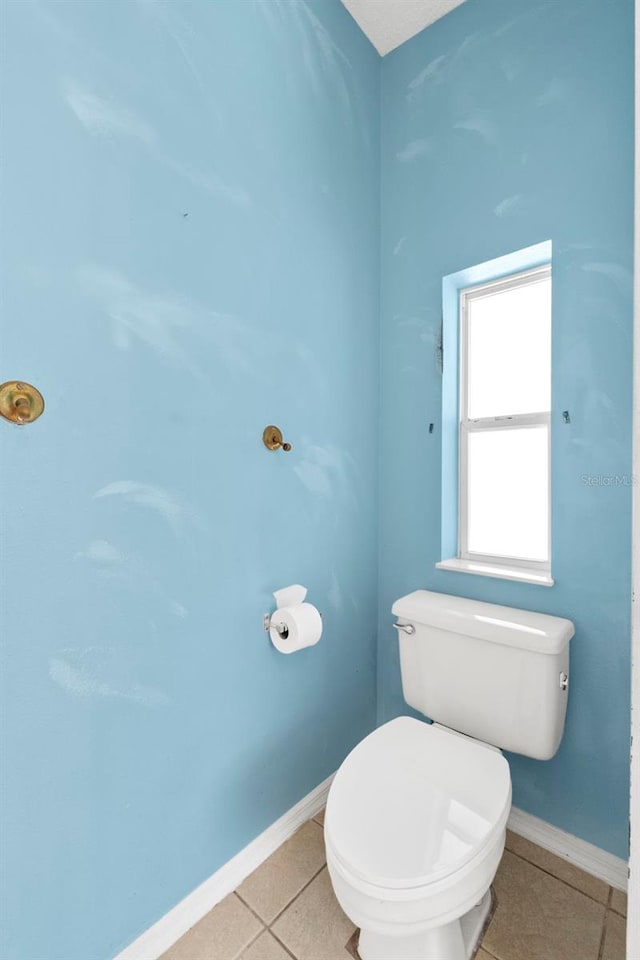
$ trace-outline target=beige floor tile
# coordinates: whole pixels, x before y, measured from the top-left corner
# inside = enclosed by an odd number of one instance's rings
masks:
[[[240,960],[291,960],[291,956],[275,938],[269,931],[264,931],[241,955]]]
[[[481,947],[478,951],[476,955],[475,960],[494,960],[494,958],[485,950]]]
[[[306,823],[252,874],[241,885],[236,892],[268,925],[282,911],[321,868],[325,862],[323,830],[319,824],[312,820]]]
[[[612,888],[612,893],[611,897],[610,908],[616,912],[626,917],[627,913],[627,895],[626,893],[615,888]]]
[[[483,947],[500,960],[597,960],[598,956],[605,911],[605,907],[506,850],[494,883],[499,905],[483,941]]]
[[[334,896],[326,867],[288,908],[273,926],[273,931],[298,960],[349,960],[350,956],[346,949],[346,944],[356,928],[342,911]]]
[[[257,919],[235,894],[231,894],[222,901],[178,941],[175,945],[162,955],[161,960],[234,960],[241,952],[256,936],[263,927]]]
[[[602,960],[625,960],[626,952],[626,924],[625,919],[617,914],[610,911],[607,916],[606,923],[606,931],[602,956]]]
[[[559,857],[545,850],[539,846],[508,830],[506,848],[513,852],[603,904],[607,903],[609,892],[609,887],[607,883],[576,867]]]
[[[325,825],[324,824],[325,809],[323,808],[313,819],[318,823],[321,825]]]

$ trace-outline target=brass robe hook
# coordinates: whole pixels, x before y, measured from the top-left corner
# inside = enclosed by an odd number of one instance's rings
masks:
[[[0,415],[9,421],[20,425],[33,422],[42,414],[45,405],[42,395],[33,385],[20,381],[9,381],[0,385]]]
[[[270,450],[276,450],[281,449],[285,451],[291,451],[291,443],[284,442],[281,430],[276,425],[269,425],[264,429],[262,438],[265,446]]]

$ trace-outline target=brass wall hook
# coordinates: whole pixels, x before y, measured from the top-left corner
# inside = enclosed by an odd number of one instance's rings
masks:
[[[9,381],[0,385],[0,415],[9,421],[20,425],[33,422],[42,414],[45,405],[43,396],[33,385],[20,381]]]
[[[291,451],[291,443],[284,442],[281,430],[276,425],[269,425],[264,429],[262,438],[265,446],[270,450],[276,450],[281,449],[285,451]]]

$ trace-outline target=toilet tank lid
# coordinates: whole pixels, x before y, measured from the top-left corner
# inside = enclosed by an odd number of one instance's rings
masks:
[[[418,590],[397,600],[392,607],[393,614],[412,623],[428,626],[488,641],[550,655],[561,653],[575,632],[574,624],[570,620],[550,615],[423,590]]]

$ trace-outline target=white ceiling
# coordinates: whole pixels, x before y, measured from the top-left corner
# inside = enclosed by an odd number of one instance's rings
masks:
[[[341,0],[345,6],[381,55],[388,53],[463,2],[465,0]]]

